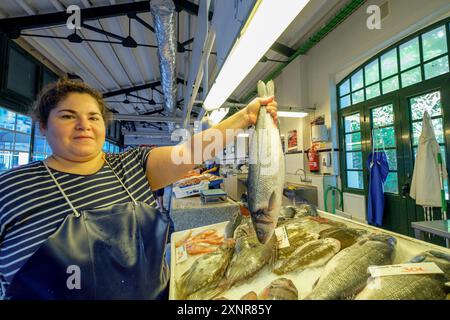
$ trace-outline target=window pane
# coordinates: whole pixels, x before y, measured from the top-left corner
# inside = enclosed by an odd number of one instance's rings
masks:
[[[36,153],[45,153],[45,139],[37,137],[34,140],[34,147],[33,152]]]
[[[401,45],[400,46],[400,61],[401,71],[419,64],[420,60],[419,49],[419,44],[418,39],[417,37]]]
[[[351,77],[351,90],[354,91],[359,89],[363,87],[363,72],[364,71],[360,70]]]
[[[29,153],[25,152],[15,152],[13,153],[12,166],[13,168],[19,166],[29,163],[28,158],[29,160]]]
[[[428,61],[428,60],[447,52],[447,46],[445,26],[442,26],[438,28],[426,33],[422,35],[422,50],[424,61]]]
[[[346,133],[360,130],[360,115],[359,113],[348,116],[347,115],[344,119],[345,131]]]
[[[0,127],[3,128],[11,130],[14,130],[15,128],[15,115],[17,115],[13,112],[11,112],[3,108],[0,108]]]
[[[393,126],[389,127],[386,127],[382,128],[374,129],[374,135],[373,139],[374,139],[375,148],[387,148],[394,147],[396,146],[395,139],[395,131]]]
[[[394,123],[394,119],[393,106],[391,105],[387,105],[385,106],[372,109],[371,114],[372,112],[372,117],[373,127],[375,128],[392,124]]]
[[[391,193],[398,193],[398,177],[396,172],[390,172],[387,177],[386,181],[384,185],[384,192]]]
[[[421,71],[420,66],[409,71],[402,73],[401,78],[402,76],[402,87],[406,87],[411,85],[422,81]]]
[[[442,118],[436,118],[438,119],[433,119],[432,122],[433,127],[437,142],[440,143],[444,143],[444,139],[442,122]],[[418,145],[420,135],[422,131],[422,121],[418,121],[413,123],[413,146]]]
[[[399,81],[398,76],[395,76],[391,78],[383,81],[382,84],[382,88],[383,94],[385,94],[399,89]]]
[[[363,172],[361,171],[347,171],[347,185],[350,189],[351,188],[363,189]]]
[[[396,48],[381,56],[381,71],[382,77],[383,79],[390,76],[395,74],[398,72],[397,57],[397,50]]]
[[[46,159],[46,155],[44,154],[33,154],[32,159],[32,161],[41,161]]]
[[[339,95],[342,96],[346,95],[346,94],[350,93],[350,79],[347,79],[344,83],[339,86]]]
[[[425,79],[429,79],[443,74],[449,72],[449,63],[448,58],[449,57],[445,56],[444,57],[437,59],[427,63],[424,65],[425,75]]]
[[[348,95],[346,96],[341,98],[340,101],[340,107],[343,108],[344,108],[350,105],[351,104],[350,99],[350,95]]]
[[[12,152],[0,150],[0,171],[3,171],[8,170],[12,168],[11,162],[12,158]]]
[[[22,132],[26,133],[31,134],[31,119],[30,117],[18,114],[17,115],[17,123],[16,130]]]
[[[363,152],[347,152],[346,155],[346,163],[347,169],[361,169],[363,168],[362,153]]]
[[[0,129],[0,149],[13,150],[14,134],[15,133],[4,130]]]
[[[379,81],[379,69],[378,60],[375,60],[369,64],[364,68],[365,72],[365,84],[366,86],[378,81]]]
[[[28,57],[26,57],[13,48],[11,46],[9,54],[9,62],[7,82],[7,87],[12,90],[24,96],[29,98],[34,99],[35,94],[35,90],[37,67]]]
[[[346,151],[357,151],[361,150],[361,134],[360,132],[356,132],[358,133],[346,134],[345,138],[346,144]]]
[[[376,97],[380,95],[380,87],[379,83],[376,84],[366,88],[366,99],[370,99]]]
[[[30,145],[30,135],[16,133],[15,150],[18,151],[29,151]]]
[[[397,157],[396,150],[394,149],[389,149],[385,151],[387,158],[390,171],[391,170],[397,170]]]
[[[359,91],[352,93],[352,104],[356,104],[360,102],[364,101],[364,90],[359,90]]]
[[[441,98],[440,91],[436,91],[431,93],[430,93],[416,97],[410,99],[411,112],[411,116],[412,120],[422,120],[424,112],[427,111],[431,117],[437,116],[441,115]]]

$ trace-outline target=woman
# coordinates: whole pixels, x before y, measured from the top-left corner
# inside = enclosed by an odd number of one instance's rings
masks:
[[[154,148],[135,148],[119,154],[103,154],[102,149],[105,139],[105,129],[108,118],[107,110],[100,94],[83,83],[61,80],[46,87],[41,93],[33,109],[34,116],[53,151],[52,157],[8,171],[0,176],[0,282],[3,296],[8,299],[150,299],[166,298],[168,280],[168,273],[164,258],[168,221],[155,210],[156,205],[151,190],[160,189],[181,179],[195,164],[176,164],[171,161],[172,153],[181,154],[193,159],[194,143]],[[276,121],[276,103],[273,98],[262,99],[256,98],[244,109],[210,129],[220,130],[225,140],[225,130],[245,128],[255,123],[260,105],[268,105],[267,109]],[[207,142],[202,142],[202,149],[207,146]]]

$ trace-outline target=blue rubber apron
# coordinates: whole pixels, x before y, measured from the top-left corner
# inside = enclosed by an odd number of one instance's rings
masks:
[[[383,151],[374,151],[369,154],[367,165],[369,172],[369,182],[368,205],[367,219],[369,224],[377,226],[382,226],[383,222],[383,215],[385,202],[384,195],[384,190],[383,186],[387,178],[389,172],[389,168],[386,153]]]
[[[128,203],[80,211],[76,210],[46,164],[44,164],[49,174],[72,209],[73,213],[68,214],[60,226],[27,261],[13,278],[6,291],[6,299],[25,299],[29,300],[46,299],[68,300],[79,299],[133,299],[137,300],[148,299],[166,299],[169,279],[168,267],[165,258],[165,248],[168,232],[168,222],[166,217],[153,207],[143,202],[137,202],[105,159],[106,163],[130,197],[132,201]],[[74,288],[70,283],[75,271],[79,271],[80,286]]]

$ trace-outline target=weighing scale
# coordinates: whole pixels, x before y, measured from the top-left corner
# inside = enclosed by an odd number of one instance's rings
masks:
[[[227,193],[223,190],[221,189],[212,189],[208,190],[202,190],[200,191],[200,195],[202,203],[217,202],[222,201],[226,201],[227,197]]]

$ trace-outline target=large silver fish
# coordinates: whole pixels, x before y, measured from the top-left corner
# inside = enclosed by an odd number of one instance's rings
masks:
[[[225,272],[233,254],[235,242],[233,241],[227,240],[217,251],[204,255],[197,259],[189,269],[181,275],[180,279],[176,283],[178,299],[196,299],[190,296],[221,279]]]
[[[273,271],[275,273],[281,275],[297,269],[303,269],[321,266],[325,264],[334,256],[339,252],[341,246],[338,240],[331,238],[324,238],[326,239],[313,240],[306,243],[297,249],[286,259],[278,262]]]
[[[285,170],[284,155],[282,149],[279,131],[275,124],[273,119],[270,114],[266,112],[266,107],[262,106],[259,111],[254,133],[250,137],[248,188],[248,205],[258,240],[262,243],[267,243],[272,236],[276,227],[279,213],[281,207]],[[269,81],[267,85],[260,81],[258,83],[258,93],[260,97],[267,97],[274,94],[274,86],[273,81]]]
[[[367,270],[369,266],[376,265],[386,265],[391,264],[394,258],[396,243],[396,239],[391,236],[384,234],[374,234],[363,239],[351,246],[341,251],[330,260],[326,266],[319,280],[311,292],[305,299],[320,300],[329,300],[353,298],[365,285],[369,276]]]
[[[384,277],[371,278],[364,290],[356,296],[356,300],[445,300],[449,289],[445,285],[450,279],[450,255],[435,251],[429,251],[418,255],[409,261],[410,263],[433,262],[445,273],[441,274],[422,274],[404,275],[382,276]]]

